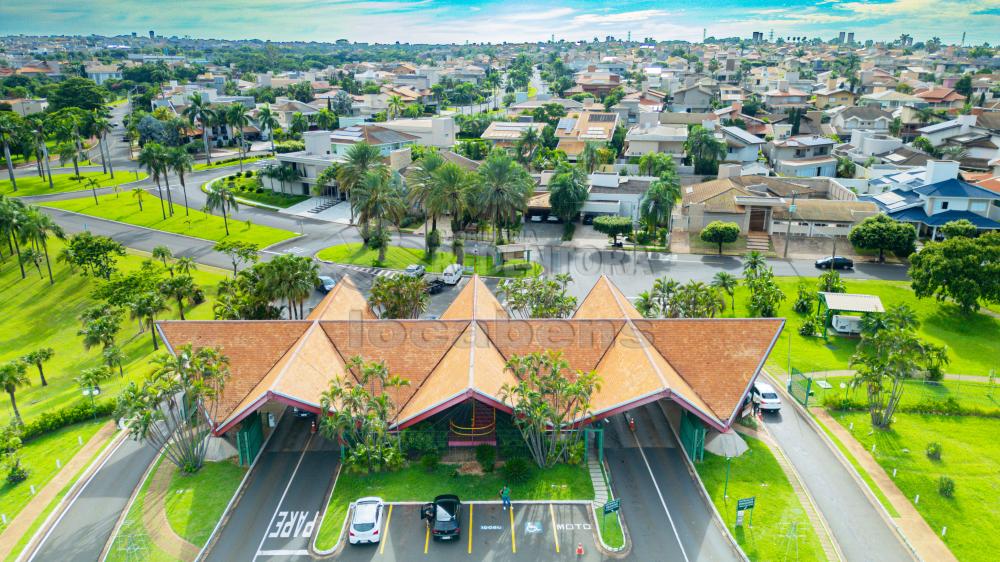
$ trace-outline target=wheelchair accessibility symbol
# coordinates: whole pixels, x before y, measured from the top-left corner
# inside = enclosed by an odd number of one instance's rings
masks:
[[[542,532],[542,526],[540,522],[526,522],[524,532],[527,534],[531,534],[538,533]]]

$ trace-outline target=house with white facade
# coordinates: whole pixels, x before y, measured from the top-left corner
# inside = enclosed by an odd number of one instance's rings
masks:
[[[767,141],[748,132],[741,128],[733,126],[720,126],[717,130],[726,144],[726,154],[722,161],[726,163],[737,163],[743,166],[756,164]]]
[[[836,113],[831,119],[831,123],[839,136],[844,137],[849,136],[854,130],[867,130],[879,133],[887,133],[893,120],[892,114],[875,107],[867,106],[865,107],[850,107]]]
[[[835,144],[833,140],[825,137],[800,135],[781,140],[772,141],[768,146],[768,158],[775,172],[780,175],[794,177],[816,177],[820,176],[831,177],[835,176],[837,161],[831,154],[832,149]]]
[[[632,126],[626,135],[625,157],[641,156],[650,153],[660,153],[672,155],[676,161],[683,159],[685,152],[685,146],[688,136],[688,130],[686,126],[664,125],[657,123]]]

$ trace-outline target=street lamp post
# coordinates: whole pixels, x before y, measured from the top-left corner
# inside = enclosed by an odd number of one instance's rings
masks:
[[[796,209],[795,200],[798,192],[792,192],[792,200],[789,206],[789,213],[786,228],[786,235],[784,243],[783,258],[787,260],[788,252],[788,248],[790,244],[790,232],[793,216]]]

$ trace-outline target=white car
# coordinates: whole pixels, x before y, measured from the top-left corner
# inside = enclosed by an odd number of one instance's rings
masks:
[[[751,391],[751,399],[759,403],[759,407],[761,411],[770,411],[775,412],[780,410],[781,406],[781,401],[779,396],[772,386],[765,382],[756,381]]]
[[[326,276],[318,276],[319,282],[320,280],[319,287],[323,292],[329,292],[336,286],[336,281],[332,277]]]
[[[349,544],[378,543],[380,539],[380,531],[385,510],[385,505],[382,499],[378,497],[364,497],[356,501],[353,517],[349,527]]]
[[[463,266],[456,263],[448,265],[441,274],[441,280],[448,285],[456,285],[461,280],[464,270]]]

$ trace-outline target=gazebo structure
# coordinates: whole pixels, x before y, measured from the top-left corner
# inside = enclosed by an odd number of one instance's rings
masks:
[[[390,373],[409,380],[409,386],[387,389],[396,405],[392,427],[400,430],[453,408],[472,408],[469,423],[460,423],[449,440],[454,446],[490,442],[489,425],[499,410],[509,415],[513,409],[501,398],[501,386],[517,382],[505,363],[513,356],[548,350],[559,350],[573,372],[594,370],[601,376],[601,388],[593,395],[590,413],[573,422],[580,426],[663,398],[672,401],[684,410],[683,419],[703,441],[706,426],[723,432],[733,424],[749,389],[783,328],[784,319],[644,319],[607,277],[601,277],[570,319],[512,319],[479,277],[473,276],[438,320],[377,320],[362,295],[346,277],[326,296],[305,320],[217,321],[159,321],[156,326],[171,353],[182,345],[218,347],[229,359],[231,376],[222,394],[212,433],[218,437],[231,431],[265,405],[276,402],[321,414],[320,395],[335,377],[356,377],[345,365],[354,356],[385,363]]]
[[[834,314],[840,312],[873,313],[884,313],[885,309],[879,297],[875,295],[823,292],[819,292],[820,312],[825,308],[823,336],[827,337],[827,330]]]

